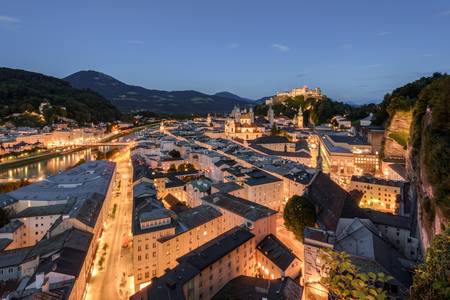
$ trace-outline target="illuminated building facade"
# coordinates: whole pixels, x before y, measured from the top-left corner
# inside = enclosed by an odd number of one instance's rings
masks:
[[[389,180],[366,176],[352,176],[350,188],[352,190],[357,190],[363,193],[363,195],[359,205],[364,208],[369,208],[383,212],[395,213],[399,206],[399,199],[402,192],[403,182],[399,181]]]

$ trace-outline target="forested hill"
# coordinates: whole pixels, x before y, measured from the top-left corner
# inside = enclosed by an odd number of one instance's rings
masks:
[[[429,77],[423,77],[417,80],[407,84],[392,91],[392,93],[385,95],[383,101],[378,105],[379,109],[375,115],[377,123],[387,123],[396,111],[405,111],[409,110],[414,107],[416,100],[423,89],[431,83],[440,78],[446,76],[439,73],[435,73]]]
[[[351,105],[343,102],[335,101],[327,97],[317,101],[314,99],[306,99],[302,96],[298,96],[296,97],[287,99],[282,103],[276,104],[272,106],[275,116],[282,115],[293,118],[300,108],[301,108],[304,113],[304,119],[307,120],[308,125],[312,125],[313,122],[316,125],[328,122],[336,115],[345,115],[350,121],[356,121],[369,115],[369,113],[379,114],[380,106],[376,104],[369,104],[358,106]],[[261,115],[267,115],[268,105],[263,103],[256,105],[255,110],[256,114]]]
[[[14,113],[33,112],[39,112],[39,108],[40,104],[46,101],[50,103],[54,111],[47,113],[52,114],[62,114],[62,116],[73,119],[80,123],[90,122],[111,121],[119,119],[121,115],[119,111],[107,100],[95,92],[87,90],[79,90],[72,87],[65,81],[38,73],[15,69],[5,68],[0,68],[0,118],[4,118]]]
[[[416,186],[419,202],[421,206],[423,226],[429,238],[441,232],[449,225],[450,219],[450,75],[439,75],[432,78],[422,79],[414,83],[407,88],[417,88],[418,94],[413,102],[412,121],[408,146],[409,156],[407,160],[409,174]],[[429,84],[425,84],[429,79]]]
[[[429,77],[423,77],[396,89],[385,96],[383,101],[378,105],[379,109],[375,115],[377,122],[385,125],[386,129],[384,151],[384,157],[389,157],[389,153],[394,147],[395,141],[405,146],[404,154],[406,158],[408,177],[412,182],[411,186],[417,196],[420,211],[422,236],[423,241],[426,247],[435,235],[440,233],[449,225],[450,217],[450,75],[436,73]]]
[[[331,118],[337,115],[343,115],[352,121],[356,121],[367,116],[370,112],[374,114],[373,125],[388,125],[391,117],[397,111],[407,111],[413,108],[417,98],[422,90],[424,88],[434,81],[444,76],[446,76],[439,73],[435,73],[429,77],[423,77],[413,82],[407,84],[392,91],[392,93],[386,94],[382,102],[378,104],[372,103],[357,106],[342,102],[333,100],[327,97],[325,97],[319,101],[312,99],[305,99],[301,96],[286,99],[283,103],[272,105],[275,115],[284,115],[291,118],[295,115],[300,107],[304,112],[305,119],[311,121],[317,125],[322,123],[329,122]],[[255,108],[256,113],[260,115],[267,115],[268,106],[263,103],[259,103]]]

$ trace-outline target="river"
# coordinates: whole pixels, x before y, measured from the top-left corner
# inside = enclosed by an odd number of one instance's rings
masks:
[[[30,163],[22,166],[8,169],[9,170],[0,171],[0,181],[9,180],[13,181],[23,179],[42,179],[55,174],[59,171],[64,171],[78,162],[82,159],[86,160],[86,161],[95,159],[95,156],[98,151],[106,152],[112,148],[111,146],[101,146],[97,147],[92,147],[51,158],[44,159],[37,162]]]
[[[96,154],[98,151],[107,152],[114,147],[108,146],[94,146],[89,148],[60,155],[56,157],[48,158],[22,165],[19,167],[13,167],[0,171],[0,182],[22,180],[20,179],[39,180],[55,174],[58,172],[63,171],[74,165],[82,159],[86,160],[86,161],[95,159]],[[159,123],[156,123],[146,129],[142,129],[136,132],[131,133],[125,136],[112,140],[112,142],[119,141],[119,142],[128,141],[131,139],[137,139],[142,137],[142,132],[148,130],[153,131],[157,129]]]

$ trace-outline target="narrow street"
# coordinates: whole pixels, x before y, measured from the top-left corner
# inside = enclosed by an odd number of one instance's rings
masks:
[[[298,240],[292,232],[286,229],[284,225],[284,221],[282,213],[277,214],[277,230],[276,235],[287,247],[291,249],[296,256],[303,262],[304,260],[304,244]],[[305,299],[312,300],[327,300],[328,297],[312,286],[304,286]]]
[[[276,234],[277,238],[281,240],[287,247],[291,249],[294,254],[302,261],[303,261],[304,257],[304,250],[303,243],[299,241],[291,231],[287,230],[284,224],[284,221],[282,213],[278,213],[277,218],[277,230]]]
[[[87,285],[86,300],[97,299],[128,299],[134,292],[133,282],[131,277],[132,271],[132,255],[130,247],[124,248],[123,243],[125,237],[130,236],[131,230],[130,216],[132,209],[130,180],[131,174],[129,152],[127,149],[115,159],[117,166],[116,186],[114,188],[112,201],[110,207],[110,211],[95,259],[92,275]]]

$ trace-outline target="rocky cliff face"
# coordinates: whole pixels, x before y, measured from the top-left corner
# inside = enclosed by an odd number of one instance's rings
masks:
[[[410,195],[416,199],[417,207],[417,217],[419,234],[422,240],[423,246],[425,249],[429,247],[432,239],[436,234],[440,234],[443,230],[448,222],[440,208],[432,203],[431,200],[434,196],[434,191],[433,187],[429,181],[425,166],[424,157],[424,147],[422,143],[419,149],[414,149],[411,144],[410,144],[407,150],[406,161],[406,166],[408,178],[411,182],[410,189]],[[431,123],[432,119],[432,112],[428,108],[422,120],[421,140],[424,140],[425,131]]]
[[[449,226],[450,214],[450,75],[434,73],[433,76],[421,78],[402,87],[395,89],[392,93],[387,95],[380,105],[380,114],[388,123],[384,141],[383,153],[385,158],[397,157],[403,155],[406,161],[407,175],[411,183],[409,192],[414,205],[414,214],[417,218],[417,234],[422,240],[426,249],[435,235],[440,233]]]
[[[407,146],[408,138],[410,133],[410,129],[412,118],[412,110],[408,111],[399,111],[394,114],[391,119],[390,123],[387,127],[385,131],[384,142],[384,158],[395,158],[406,157],[407,151]]]

